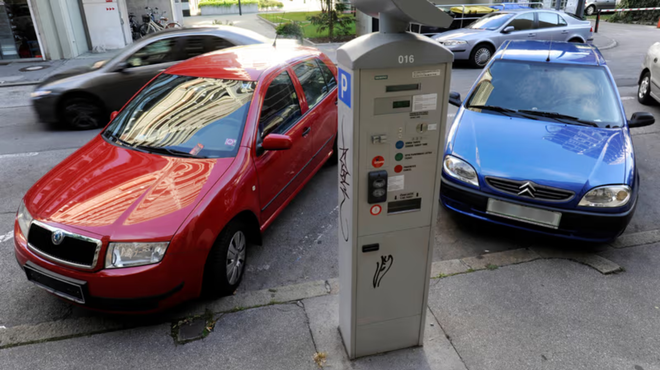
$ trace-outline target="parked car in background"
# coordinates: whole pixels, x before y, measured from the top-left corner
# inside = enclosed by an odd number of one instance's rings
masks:
[[[72,129],[81,130],[102,127],[107,123],[111,111],[120,109],[137,91],[156,75],[171,66],[183,60],[209,52],[239,45],[247,45],[267,42],[267,39],[254,32],[237,27],[219,26],[213,27],[167,30],[142,38],[120,51],[110,60],[97,62],[93,66],[73,69],[52,76],[41,83],[32,94],[32,103],[41,121],[63,124]]]
[[[460,107],[448,136],[442,172],[441,201],[448,208],[456,212],[493,223],[539,233],[586,241],[601,242],[610,241],[624,232],[634,213],[640,189],[639,176],[629,128],[651,125],[655,119],[648,113],[635,113],[627,120],[614,80],[600,52],[591,46],[559,42],[510,41],[503,45],[483,71],[463,103],[457,93],[451,93],[451,103]]]
[[[616,8],[617,0],[587,0],[585,4],[585,14],[589,16],[595,14],[599,10],[608,9],[612,9]]]
[[[639,77],[638,86],[638,101],[643,104],[650,105],[660,102],[660,64],[659,60],[660,56],[660,42],[655,42],[648,50],[642,65],[642,70]]]
[[[552,10],[516,9],[491,13],[481,18],[466,28],[441,33],[432,37],[453,52],[456,60],[466,60],[474,67],[481,68],[486,65],[496,50],[507,40],[552,41],[565,41],[577,43],[586,43],[592,39],[592,31],[590,22],[581,20],[574,16],[566,13]]]
[[[109,311],[155,311],[204,294],[215,297],[234,293],[244,275],[248,246],[261,243],[261,234],[323,165],[336,159],[337,109],[336,67],[324,54],[313,48],[275,48],[269,45],[255,45],[229,49],[201,56],[169,68],[146,85],[112,120],[105,130],[50,171],[26,193],[18,212],[14,230],[16,258],[32,282],[61,297],[84,306]]]

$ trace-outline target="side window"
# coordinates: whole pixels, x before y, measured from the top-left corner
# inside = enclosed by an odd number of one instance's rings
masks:
[[[235,46],[234,44],[222,38],[214,36],[205,36],[206,40],[205,53],[223,49]]]
[[[301,112],[297,96],[291,79],[288,73],[284,71],[273,80],[267,90],[261,110],[259,122],[259,128],[262,138],[271,133],[283,133],[301,116]]]
[[[313,60],[307,60],[297,65],[293,68],[295,73],[299,80],[303,89],[308,105],[310,109],[316,105],[321,101],[328,91],[323,74],[317,63]]]
[[[322,61],[318,59],[316,61],[320,67],[321,71],[322,71],[325,78],[326,83],[328,87],[328,90],[332,90],[337,84],[336,80],[332,72],[326,64]]]
[[[136,52],[126,60],[130,68],[131,67],[137,67],[157,64],[175,61],[177,61],[175,47],[176,40],[172,38],[154,42],[144,47]]]
[[[526,13],[521,15],[520,15],[510,22],[507,26],[513,26],[516,31],[525,30],[529,30],[533,28],[534,18],[534,13]]]
[[[544,12],[539,12],[538,15],[538,28],[542,29],[545,28],[549,28],[558,27],[559,23],[558,20],[558,16],[556,13]]]
[[[564,18],[558,15],[559,25],[562,26],[566,26],[567,24],[567,23]]]
[[[213,36],[192,36],[184,38],[182,51],[183,55],[183,59],[187,59],[213,51],[230,47],[234,45],[221,38]]]

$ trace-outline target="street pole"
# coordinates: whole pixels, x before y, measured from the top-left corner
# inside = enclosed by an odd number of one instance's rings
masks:
[[[584,15],[585,3],[586,0],[578,0],[576,11],[576,15],[580,18],[583,18]]]
[[[555,8],[557,11],[561,10],[561,4],[562,0],[555,0]]]
[[[238,0],[239,14],[239,16],[242,16],[242,13],[241,0]]]

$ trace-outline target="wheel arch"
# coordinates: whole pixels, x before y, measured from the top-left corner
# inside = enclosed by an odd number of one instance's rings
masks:
[[[247,234],[246,236],[249,244],[258,245],[262,245],[263,241],[258,218],[252,211],[248,210],[244,210],[232,218],[227,224],[236,221],[241,223],[247,227]],[[224,229],[224,227],[216,237],[216,241]]]
[[[578,35],[574,35],[569,38],[568,42],[573,42],[575,40],[579,41],[581,43],[586,43],[586,41],[582,36]]]
[[[90,98],[96,102],[100,105],[105,114],[108,114],[108,109],[102,99],[96,95],[88,91],[84,90],[77,89],[75,90],[71,90],[66,92],[60,96],[56,103],[56,112],[58,120],[60,121],[64,118],[62,117],[63,109],[63,105],[67,100],[75,97],[79,97]]]

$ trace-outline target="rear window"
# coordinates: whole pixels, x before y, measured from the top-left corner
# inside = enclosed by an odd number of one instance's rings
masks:
[[[145,87],[122,111],[112,122],[104,133],[105,138],[112,137],[121,145],[139,150],[172,155],[217,158],[235,156],[239,145],[256,82],[194,77],[162,74]]]

